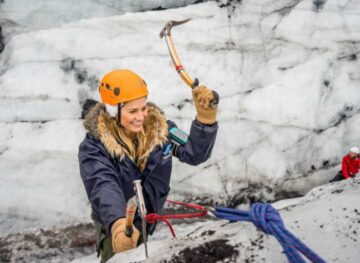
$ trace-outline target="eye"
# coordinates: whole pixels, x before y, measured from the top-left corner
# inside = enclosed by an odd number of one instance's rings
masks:
[[[106,83],[106,85],[105,83],[106,89],[111,90],[111,86],[110,85]]]

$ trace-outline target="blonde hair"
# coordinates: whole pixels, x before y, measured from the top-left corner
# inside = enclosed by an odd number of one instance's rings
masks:
[[[143,127],[141,131],[137,133],[131,133],[127,131],[124,127],[119,127],[118,122],[115,118],[111,118],[110,128],[109,126],[110,131],[114,136],[118,143],[123,147],[127,154],[130,158],[137,166],[142,172],[145,168],[146,162],[147,161],[144,157],[145,152],[147,151],[146,147],[147,141],[146,135]]]

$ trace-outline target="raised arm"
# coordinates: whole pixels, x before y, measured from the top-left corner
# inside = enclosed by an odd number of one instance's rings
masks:
[[[218,127],[217,123],[210,126],[204,125],[195,120],[193,120],[188,140],[185,145],[180,145],[174,149],[173,155],[177,157],[181,162],[187,163],[191,165],[197,165],[206,161],[210,158],[212,151],[216,138]]]

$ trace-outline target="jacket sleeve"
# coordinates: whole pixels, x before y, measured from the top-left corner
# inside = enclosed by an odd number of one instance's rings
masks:
[[[79,158],[80,172],[86,191],[87,195],[92,207],[99,215],[107,233],[110,233],[111,225],[117,218],[125,217],[126,209],[126,203],[123,191],[122,192],[121,182],[117,178],[115,167],[113,165],[109,155],[101,144],[91,139],[87,138],[79,145]]]
[[[342,172],[344,179],[345,179],[349,178],[348,165],[346,155],[344,158],[343,156],[342,165]]]
[[[206,125],[202,124],[195,120],[192,123],[190,132],[187,143],[184,145],[180,145],[174,149],[173,155],[181,161],[191,165],[197,165],[204,162],[210,158],[213,147],[215,143],[218,128],[218,124],[216,123],[212,125]],[[177,127],[174,123],[168,120],[169,127]]]

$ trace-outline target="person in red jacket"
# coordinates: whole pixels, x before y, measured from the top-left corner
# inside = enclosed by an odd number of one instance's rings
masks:
[[[343,157],[342,162],[342,170],[338,172],[338,174],[329,182],[339,181],[345,179],[351,178],[357,176],[355,175],[359,172],[360,166],[360,160],[359,156],[360,150],[356,147],[352,147],[349,153]]]

